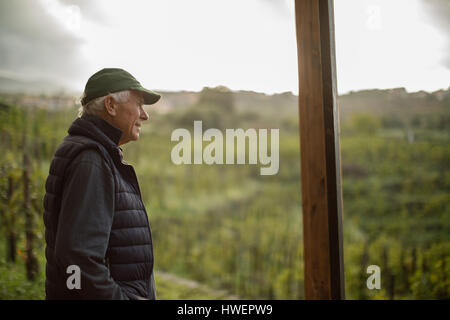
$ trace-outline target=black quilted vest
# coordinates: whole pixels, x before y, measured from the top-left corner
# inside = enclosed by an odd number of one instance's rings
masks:
[[[153,252],[151,232],[146,211],[141,196],[140,190],[135,172],[132,166],[122,160],[122,151],[117,144],[121,136],[121,131],[100,118],[92,115],[84,115],[74,121],[68,131],[69,135],[65,137],[56,152],[50,166],[49,174],[46,184],[46,193],[44,199],[44,221],[46,228],[45,236],[46,240],[46,293],[48,299],[76,299],[75,293],[62,289],[66,284],[67,275],[63,270],[59,270],[54,256],[55,248],[55,239],[64,184],[65,171],[72,160],[84,150],[89,149],[96,150],[111,169],[115,183],[114,215],[105,262],[114,281],[127,293],[150,299],[156,299],[153,275]]]

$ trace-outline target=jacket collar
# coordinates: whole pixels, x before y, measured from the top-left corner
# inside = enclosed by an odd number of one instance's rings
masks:
[[[93,123],[113,142],[114,142],[117,146],[119,142],[122,135],[122,131],[103,119],[97,116],[88,114],[86,114],[81,117]]]
[[[76,119],[69,128],[68,133],[72,135],[79,135],[86,136],[100,143],[109,149],[119,149],[118,144],[122,135],[122,131],[109,123],[103,119],[97,116],[88,114],[84,114],[84,115]]]

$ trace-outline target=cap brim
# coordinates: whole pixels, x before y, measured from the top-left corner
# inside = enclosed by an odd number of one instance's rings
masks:
[[[144,89],[146,90],[141,92],[143,92],[144,104],[149,105],[158,102],[161,97],[161,95],[157,94],[157,93],[150,90]]]
[[[136,87],[132,88],[129,89],[131,89],[142,92],[143,93],[144,103],[146,105],[150,105],[155,103],[158,102],[161,97],[161,95],[151,90],[141,87]]]

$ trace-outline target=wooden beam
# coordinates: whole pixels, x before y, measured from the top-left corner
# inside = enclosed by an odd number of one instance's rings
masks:
[[[305,299],[345,299],[342,239],[342,195],[340,179],[341,173],[339,135],[339,114],[337,100],[334,25],[334,15],[333,0],[296,0],[295,5],[299,75],[299,107],[301,162],[301,172],[303,211],[305,279]]]

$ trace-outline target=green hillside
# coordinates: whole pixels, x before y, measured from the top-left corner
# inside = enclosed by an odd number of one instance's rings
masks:
[[[222,87],[205,89],[200,93],[171,93],[165,109],[149,106],[151,120],[143,126],[140,141],[124,146],[125,160],[135,166],[154,235],[155,255],[159,298],[173,299],[186,298],[303,299],[303,257],[298,120],[296,97],[288,93],[271,96],[247,92],[233,93]],[[341,140],[344,219],[344,255],[347,299],[450,299],[450,150],[449,146],[450,102],[449,91],[430,93],[408,93],[401,90],[370,90],[341,96],[338,101],[342,113]],[[42,201],[49,164],[55,150],[77,113],[76,106],[58,109],[48,107],[56,98],[47,96],[35,99],[25,96],[3,95],[3,103],[0,107],[1,176],[0,183],[1,206],[0,227],[0,299],[41,299],[43,295],[44,244],[42,214]],[[260,165],[174,165],[169,157],[175,143],[170,140],[172,131],[177,128],[192,130],[194,120],[202,120],[205,128],[280,128],[280,170],[276,176],[260,176]],[[39,271],[33,281],[26,280],[25,260],[32,255],[25,253],[26,220],[23,191],[26,186],[31,192],[32,232],[35,237],[33,253],[39,263]],[[382,290],[368,290],[366,286],[366,267],[375,264],[382,269]],[[24,153],[31,157],[31,184],[25,186],[22,177],[24,167],[22,159]],[[190,95],[189,102],[183,103],[182,95]]]

